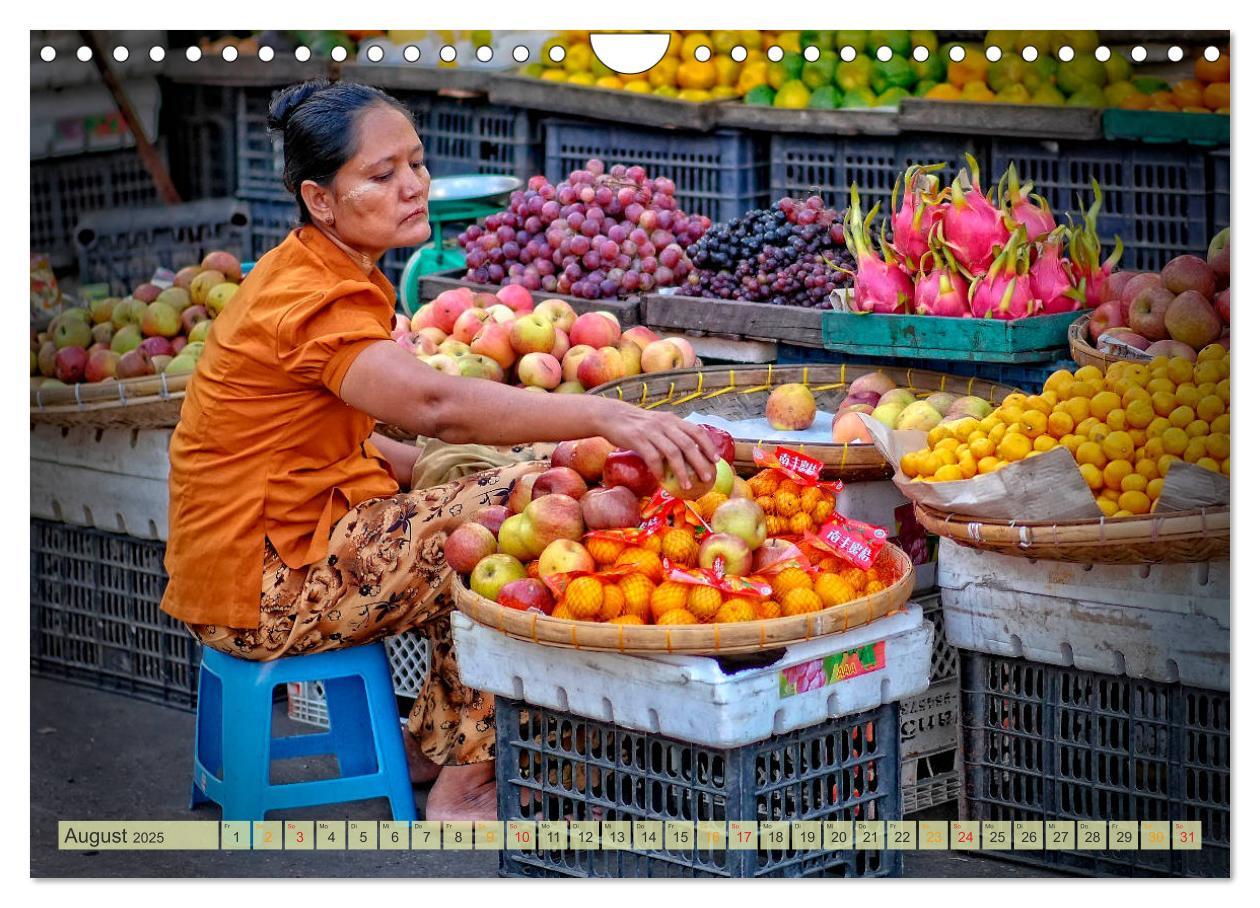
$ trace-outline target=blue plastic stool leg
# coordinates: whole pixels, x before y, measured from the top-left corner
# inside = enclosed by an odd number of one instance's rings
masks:
[[[373,727],[373,737],[380,766],[385,776],[387,792],[394,821],[412,821],[417,819],[416,805],[404,748],[393,683],[385,648],[382,643],[379,656],[365,672],[369,708]]]
[[[232,739],[223,741],[224,796],[221,802],[223,820],[263,820],[268,807],[266,795],[270,779],[271,693],[268,673],[264,672],[251,683],[242,672],[225,679],[224,702],[224,729],[231,729]]]
[[[363,679],[355,676],[324,680],[324,687],[334,748],[342,777],[369,775],[377,771],[377,755],[373,743],[374,730]]]
[[[221,778],[223,769],[222,680],[203,665],[199,671],[195,738],[194,747],[194,768],[189,809],[194,809],[202,804],[212,802],[203,790],[198,764],[208,772]]]

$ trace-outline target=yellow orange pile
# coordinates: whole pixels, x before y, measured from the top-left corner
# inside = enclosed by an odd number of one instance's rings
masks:
[[[928,447],[903,456],[900,469],[914,481],[948,481],[969,479],[1062,446],[1070,450],[1105,517],[1150,513],[1158,502],[1167,473],[1174,462],[1183,461],[1229,476],[1230,470],[1230,359],[1223,346],[1212,344],[1200,352],[1196,361],[1158,356],[1147,362],[1113,362],[1105,374],[1094,365],[1052,374],[1040,395],[1010,394],[990,416],[982,420],[968,418],[937,426],[928,433]]]
[[[808,532],[816,532],[834,513],[835,501],[834,496],[822,489],[812,486],[803,486],[773,470],[764,470],[749,481],[749,490],[766,515],[768,535],[773,536],[801,536]]]

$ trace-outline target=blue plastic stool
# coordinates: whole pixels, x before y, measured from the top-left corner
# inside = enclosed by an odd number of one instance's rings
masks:
[[[212,801],[221,805],[223,820],[263,820],[267,811],[388,797],[394,821],[414,821],[417,817],[386,650],[383,642],[340,650],[262,662],[242,660],[204,647],[200,673],[191,807]],[[272,738],[271,732],[273,690],[277,685],[318,679],[324,683],[330,722],[329,732]],[[335,754],[342,775],[338,778],[277,785],[270,782],[271,760],[322,754]]]

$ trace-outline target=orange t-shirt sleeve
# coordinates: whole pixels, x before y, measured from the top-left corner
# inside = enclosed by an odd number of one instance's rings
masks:
[[[392,340],[387,324],[393,310],[376,287],[366,288],[361,284],[351,284],[345,288],[339,287],[311,303],[295,305],[281,321],[277,335],[277,356],[281,367],[296,380],[311,386],[321,385],[336,394],[352,362],[367,347],[377,342]]]

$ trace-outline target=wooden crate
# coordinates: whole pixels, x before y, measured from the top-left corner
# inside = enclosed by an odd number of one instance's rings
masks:
[[[493,75],[486,79],[489,97],[492,103],[617,122],[650,124],[654,128],[670,128],[707,131],[714,127],[717,117],[717,102],[691,102],[626,91],[568,84],[512,75]]]
[[[1099,139],[1102,135],[1102,122],[1100,109],[1017,104],[942,101],[914,98],[902,99],[897,121],[901,131],[937,132],[964,135],[997,135],[1023,137],[1083,140]]]
[[[794,306],[701,298],[676,295],[648,294],[641,301],[643,323],[655,330],[668,330],[762,341],[786,341],[799,346],[823,348],[823,310]]]

